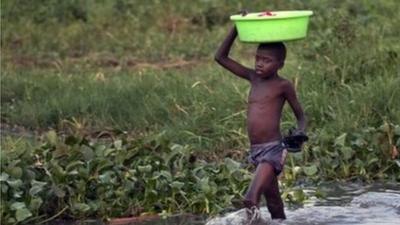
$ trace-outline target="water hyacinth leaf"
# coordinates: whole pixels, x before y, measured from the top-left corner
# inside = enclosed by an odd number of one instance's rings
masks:
[[[77,188],[79,191],[80,192],[84,193],[86,189],[86,181],[84,180],[80,180],[75,183],[75,184]]]
[[[65,191],[58,187],[59,186],[53,185],[52,188],[52,190],[57,197],[62,198],[65,196]]]
[[[292,199],[296,202],[300,202],[299,203],[304,202],[304,200],[305,200],[307,196],[305,194],[303,190],[299,189],[294,191],[293,190],[292,195],[294,199]]]
[[[26,208],[20,208],[22,209],[17,209],[15,215],[18,222],[24,221],[26,219],[32,216],[32,213]]]
[[[357,140],[351,142],[353,146],[354,145],[358,147],[361,147],[365,145],[367,142],[362,138],[360,137],[356,139]]]
[[[19,167],[15,166],[7,170],[7,172],[10,173],[8,174],[14,178],[17,178],[18,179],[22,177],[22,173],[23,173],[22,169]]]
[[[52,159],[49,164],[50,164],[50,168],[49,169],[52,174],[53,174],[57,177],[63,177],[66,173],[64,169],[59,165],[59,161],[60,163],[61,161],[53,159]]]
[[[110,162],[112,161],[105,159],[107,158],[99,158],[101,159],[97,159],[97,170],[98,172],[102,172],[104,170],[108,170],[109,168],[113,166],[113,162]]]
[[[138,153],[138,149],[136,148],[134,149],[129,149],[124,157],[124,164],[129,165],[137,159],[135,157]]]
[[[215,196],[215,194],[218,190],[217,184],[213,181],[211,181],[210,183],[209,181],[210,191],[213,196],[214,194]]]
[[[151,178],[155,179],[159,179],[161,177],[165,178],[166,180],[170,182],[171,180],[172,182],[172,176],[170,172],[165,170],[163,170],[159,172],[157,171],[153,173],[153,177]]]
[[[113,148],[109,148],[105,150],[104,151],[104,156],[106,157],[115,152],[117,150]]]
[[[66,166],[65,170],[67,171],[71,171],[71,170],[81,166],[85,165],[85,163],[81,161],[77,160],[78,161],[73,161]]]
[[[178,151],[175,150],[175,151],[171,153],[167,156],[165,158],[165,163],[168,165],[170,165],[171,161],[173,163],[174,161],[178,161],[176,159],[176,157],[180,157],[178,156],[182,155],[182,153]],[[179,160],[178,164],[180,165],[177,167],[181,167],[179,166],[183,165],[181,161],[182,159],[184,157],[181,157],[181,160]]]
[[[306,175],[310,176],[315,175],[318,171],[317,167],[314,165],[310,166],[307,166],[303,167],[303,170]]]
[[[302,168],[299,166],[294,166],[292,169],[293,173],[298,174],[302,171]]]
[[[7,194],[8,188],[9,190],[8,185],[0,185],[1,191],[1,193],[5,194],[6,192]]]
[[[396,163],[399,168],[400,166],[400,160],[395,160],[395,164]]]
[[[32,187],[30,188],[29,193],[32,197],[33,196],[37,194],[42,191],[44,187],[47,183],[46,182],[42,182],[34,180],[32,180],[31,183]]]
[[[358,159],[354,159],[356,160],[354,161],[356,166],[359,167],[363,167],[364,165],[364,161],[361,160],[357,158]]]
[[[13,196],[15,198],[21,198],[24,193],[24,191],[20,190],[22,191],[14,191]]]
[[[56,132],[53,130],[50,131],[45,134],[46,141],[47,140],[51,145],[55,146],[58,142],[57,138],[58,139]]]
[[[335,139],[334,144],[334,145],[339,146],[344,146],[345,144],[346,139],[347,135],[347,133],[344,133],[342,134],[338,137]]]
[[[148,165],[144,166],[138,166],[138,170],[141,172],[145,172],[146,173],[151,172],[152,168],[152,166],[151,165]]]
[[[88,204],[82,203],[77,203],[73,204],[73,209],[78,211],[81,212],[86,212],[90,210],[90,206]]]
[[[11,204],[10,208],[13,210],[22,209],[22,208],[26,208],[26,206],[24,202],[13,202],[15,203]]]
[[[89,161],[93,159],[95,154],[94,155],[94,151],[92,150],[93,149],[85,145],[84,145],[82,146],[81,147],[81,151],[83,155],[83,158],[87,161]]]
[[[370,165],[374,163],[379,161],[379,159],[374,157],[375,158],[373,158],[368,161],[368,165]]]
[[[21,159],[15,159],[17,160],[13,160],[9,162],[8,163],[8,168],[11,168],[18,165],[21,161]],[[18,157],[20,156],[15,156]]]
[[[184,150],[184,146],[178,144],[174,144],[169,148],[173,151],[176,151],[182,153]]]
[[[234,160],[229,158],[225,158],[224,162],[228,169],[231,173],[239,169],[240,167],[240,163],[235,161]]]
[[[6,181],[10,187],[14,188],[15,189],[16,189],[22,186],[23,184],[23,182],[19,179],[15,180],[8,180]]]
[[[32,198],[30,202],[29,209],[33,211],[35,211],[39,209],[43,202],[43,200],[39,197],[35,198]]]
[[[175,181],[170,184],[171,187],[179,190],[180,189],[185,185],[183,182]]]
[[[78,170],[71,170],[69,173],[68,171],[68,175],[78,175],[79,174]]]
[[[211,191],[211,189],[209,185],[209,178],[207,177],[203,178],[198,182],[200,182],[200,186],[201,190],[205,192],[206,193],[207,193]]]
[[[8,218],[8,221],[7,219],[8,224],[15,224],[16,222],[15,218]]]
[[[400,125],[396,125],[394,128],[394,133],[395,135],[399,135],[400,137]]]
[[[234,178],[234,179],[238,181],[242,181],[246,179],[245,175],[244,177],[243,175],[243,171],[237,170],[235,171],[230,175]]]
[[[16,211],[15,215],[18,222],[22,221],[31,216],[32,216],[32,214],[26,207],[25,203],[23,202],[16,202],[12,204],[11,203],[10,209]]]
[[[349,159],[352,157],[353,152],[352,148],[345,146],[341,148],[340,149],[341,153],[342,152],[344,159],[348,160]]]
[[[114,140],[114,145],[115,149],[119,150],[122,149],[122,140],[116,140],[115,142]]]
[[[319,146],[313,146],[312,148],[311,146],[311,150],[313,153],[317,153],[321,152],[321,147]]]
[[[105,153],[104,153],[106,149],[106,146],[104,145],[97,145],[95,148],[95,152],[96,156],[104,156]]]
[[[90,201],[88,204],[91,209],[93,210],[97,210],[101,207],[100,202],[101,201]]]
[[[111,171],[106,171],[106,172],[100,175],[99,176],[99,180],[103,183],[110,183],[112,180],[112,175],[115,174]]]
[[[69,155],[68,147],[64,144],[59,144],[55,150],[55,151],[52,152],[52,157],[55,158],[64,157],[62,156],[68,157]]]
[[[165,177],[168,181],[171,181],[172,180],[172,176],[170,172],[166,170],[164,170],[160,172],[161,175]]]
[[[3,181],[7,181],[9,177],[9,175],[7,174],[8,173],[2,172],[0,176],[0,182]]]

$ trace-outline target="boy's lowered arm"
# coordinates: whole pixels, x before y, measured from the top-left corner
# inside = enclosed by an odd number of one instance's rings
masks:
[[[298,100],[296,95],[295,90],[291,82],[287,81],[284,88],[285,98],[286,98],[294,113],[297,120],[297,127],[298,131],[303,132],[305,133],[306,125],[306,120],[303,109],[302,108]]]
[[[232,45],[237,35],[237,32],[236,27],[233,27],[219,48],[216,54],[215,55],[215,60],[222,66],[236,75],[240,77],[245,79],[250,80],[250,74],[252,70],[250,69],[245,67],[232,59],[228,56]]]

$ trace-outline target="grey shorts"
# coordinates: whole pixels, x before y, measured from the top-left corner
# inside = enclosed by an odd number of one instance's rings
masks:
[[[265,163],[270,163],[274,168],[276,176],[277,175],[278,175],[282,172],[286,157],[287,153],[287,151],[282,141],[278,140],[279,141],[275,141],[259,144],[257,144],[251,145],[250,152],[250,154],[248,158],[249,162],[255,165],[256,166],[260,163],[267,162]]]

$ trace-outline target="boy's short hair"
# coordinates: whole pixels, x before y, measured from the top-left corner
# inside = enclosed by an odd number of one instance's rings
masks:
[[[264,49],[268,51],[272,51],[277,57],[280,61],[284,62],[284,61],[286,57],[286,48],[283,42],[274,42],[272,43],[260,43],[257,49],[258,50],[262,50]]]

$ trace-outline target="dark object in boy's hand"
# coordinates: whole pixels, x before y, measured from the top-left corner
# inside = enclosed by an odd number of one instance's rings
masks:
[[[300,152],[301,150],[302,144],[309,139],[307,135],[303,132],[300,132],[290,131],[288,136],[286,136],[283,138],[283,142],[288,152]]]

